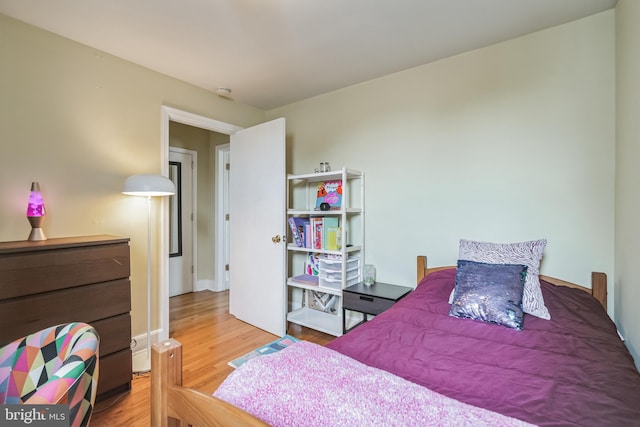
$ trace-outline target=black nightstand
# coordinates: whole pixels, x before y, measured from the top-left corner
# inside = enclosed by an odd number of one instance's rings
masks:
[[[359,312],[363,314],[363,320],[351,328],[352,329],[368,320],[368,315],[378,315],[386,310],[414,289],[413,288],[377,282],[370,286],[365,285],[362,281],[359,283],[343,289],[343,317],[342,321],[343,325],[343,334],[347,333],[346,324],[346,310]]]

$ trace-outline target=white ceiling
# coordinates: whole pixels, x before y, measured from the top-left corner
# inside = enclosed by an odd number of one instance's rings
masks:
[[[15,18],[211,91],[219,87],[231,87],[233,100],[268,110],[276,107],[542,29],[561,24],[615,7],[617,0],[0,0],[0,12]]]

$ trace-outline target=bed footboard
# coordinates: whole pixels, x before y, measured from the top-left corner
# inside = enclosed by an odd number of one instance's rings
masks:
[[[182,348],[180,343],[172,338],[152,346],[151,355],[151,425],[155,427],[200,426],[209,426],[213,427],[230,425],[248,427],[268,426],[263,421],[230,404],[212,396],[193,389],[182,387]]]

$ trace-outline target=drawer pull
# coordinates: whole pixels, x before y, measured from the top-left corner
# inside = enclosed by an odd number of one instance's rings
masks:
[[[373,297],[361,296],[359,296],[360,300],[369,301],[367,302],[372,302],[374,301]]]

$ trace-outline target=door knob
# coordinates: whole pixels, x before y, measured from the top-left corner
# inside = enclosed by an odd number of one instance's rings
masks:
[[[281,239],[280,235],[277,235],[272,237],[272,242],[274,243],[278,243],[282,240]]]

